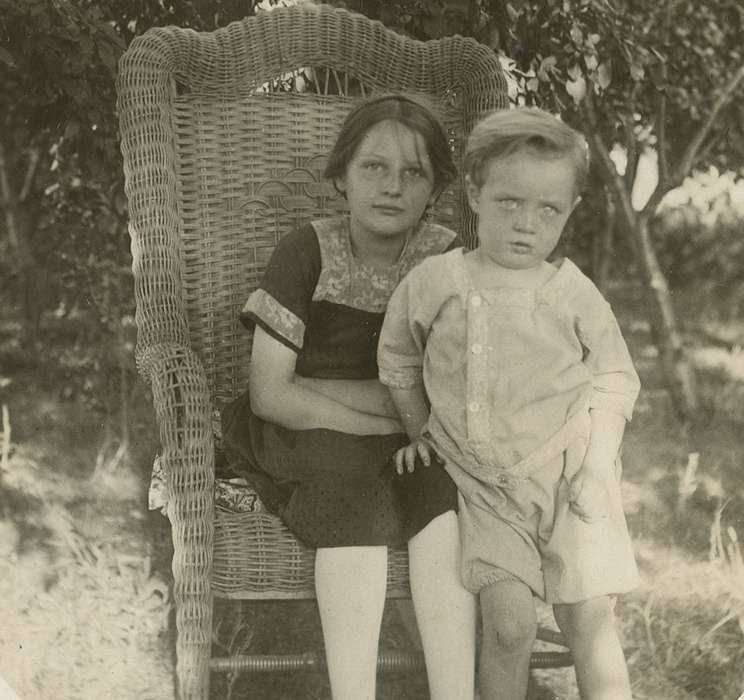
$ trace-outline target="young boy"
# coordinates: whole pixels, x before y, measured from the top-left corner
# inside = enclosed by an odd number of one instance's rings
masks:
[[[542,110],[522,108],[492,114],[475,126],[467,145],[465,164],[467,195],[478,220],[478,248],[470,252],[459,249],[426,260],[403,280],[390,301],[378,348],[380,380],[388,386],[412,442],[396,454],[397,471],[412,471],[417,457],[429,466],[435,453],[459,489],[459,518],[462,545],[461,573],[465,586],[480,597],[483,621],[480,681],[482,700],[525,697],[529,659],[536,628],[534,594],[553,604],[556,619],[573,654],[582,699],[617,700],[631,698],[626,665],[614,625],[613,595],[635,588],[638,576],[620,500],[618,451],[639,390],[639,380],[611,309],[591,281],[569,260],[547,263],[579,198],[588,170],[588,146],[580,134]]]

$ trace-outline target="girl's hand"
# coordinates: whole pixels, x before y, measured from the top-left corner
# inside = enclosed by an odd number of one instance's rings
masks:
[[[409,473],[414,473],[416,458],[418,456],[427,468],[431,463],[432,457],[437,458],[435,453],[427,442],[420,438],[417,438],[408,445],[399,449],[395,454],[393,458],[395,463],[397,474],[402,475],[406,471]]]
[[[590,524],[608,516],[609,512],[609,496],[607,488],[605,473],[610,473],[612,471],[603,472],[599,470],[582,467],[574,476],[570,483],[569,494],[570,509],[583,521]]]

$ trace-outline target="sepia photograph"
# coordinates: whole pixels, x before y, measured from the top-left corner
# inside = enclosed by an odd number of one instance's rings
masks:
[[[744,700],[744,5],[737,0],[0,0],[0,700],[639,700]]]

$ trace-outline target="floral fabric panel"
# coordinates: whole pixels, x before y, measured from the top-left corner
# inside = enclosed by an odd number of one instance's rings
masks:
[[[294,313],[282,305],[272,296],[264,290],[259,288],[252,293],[242,310],[241,315],[249,315],[255,317],[264,326],[278,334],[283,338],[294,348],[300,350],[303,345],[305,330],[305,323]]]
[[[391,266],[378,266],[364,263],[355,258],[350,243],[348,221],[342,218],[320,220],[313,222],[319,241],[322,262],[320,275],[313,296],[313,301],[326,301],[373,313],[381,313],[385,311],[390,296],[401,280],[414,266],[430,255],[444,252],[457,235],[452,231],[436,224],[423,223],[410,237],[397,263]]]
[[[259,512],[266,511],[264,506],[255,490],[243,478],[234,478],[230,479],[216,479],[214,505],[236,513]],[[154,460],[148,493],[148,510],[161,510],[162,514],[169,518],[168,508],[169,498],[165,470],[162,458],[159,454]]]

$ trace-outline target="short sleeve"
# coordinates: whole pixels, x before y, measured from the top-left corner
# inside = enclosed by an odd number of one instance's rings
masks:
[[[640,381],[621,331],[611,308],[598,291],[595,289],[591,299],[582,304],[577,320],[577,332],[580,340],[586,351],[585,362],[592,372],[592,394],[590,400],[590,408],[603,409],[617,413],[630,420],[640,388]]]
[[[259,287],[249,297],[240,314],[240,320],[249,330],[257,325],[273,337],[297,352],[302,349],[313,293],[319,276],[321,263],[319,244],[314,229],[308,225],[282,238],[273,253]]]
[[[378,344],[378,356],[379,378],[382,383],[392,388],[409,389],[423,383],[423,361],[426,342],[432,325],[445,299],[447,285],[441,283],[448,278],[447,270],[450,266],[446,261],[450,254],[429,257],[405,276],[394,292],[388,305]]]

